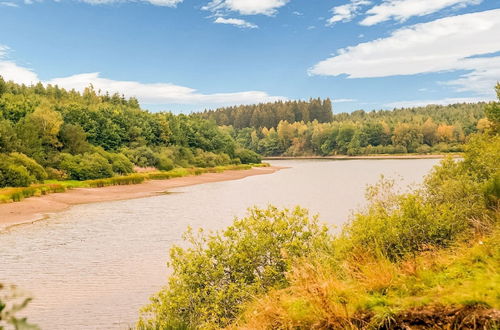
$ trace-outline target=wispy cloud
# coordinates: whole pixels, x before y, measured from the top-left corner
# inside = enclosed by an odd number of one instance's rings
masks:
[[[422,16],[437,12],[445,8],[455,6],[463,7],[463,6],[480,4],[483,0],[386,0],[380,4],[373,7],[366,12],[368,16],[359,23],[362,25],[371,26],[386,21],[391,20],[404,21],[413,16]]]
[[[334,103],[345,103],[354,102],[358,101],[355,99],[344,98],[340,99],[332,99],[331,102]]]
[[[461,91],[471,91],[478,92],[488,85],[493,86],[500,75],[500,56],[469,58],[475,55],[494,53],[500,51],[500,39],[493,37],[500,35],[500,9],[443,18],[430,22],[402,28],[394,32],[389,37],[375,40],[338,50],[338,54],[318,63],[308,71],[313,75],[327,75],[336,76],[344,74],[349,78],[359,78],[382,77],[449,71],[464,70],[469,71],[456,80],[447,83],[455,86]],[[491,87],[485,91],[490,94]]]
[[[242,19],[230,18],[217,17],[214,23],[221,24],[227,24],[235,26],[241,28],[249,28],[251,29],[258,28],[258,26]]]
[[[221,13],[231,11],[237,12],[242,15],[256,15],[260,14],[270,16],[277,14],[277,9],[286,5],[290,0],[212,0],[212,1],[201,9],[207,10],[221,14]]]
[[[16,8],[14,7],[18,7],[20,6],[16,3],[12,2],[0,2],[1,7],[2,6],[12,7]]]
[[[361,7],[371,4],[371,1],[365,0],[352,0],[351,2],[343,5],[337,6],[331,9],[333,16],[327,20],[327,25],[331,25],[340,22],[346,22],[350,21],[357,16],[359,12]]]

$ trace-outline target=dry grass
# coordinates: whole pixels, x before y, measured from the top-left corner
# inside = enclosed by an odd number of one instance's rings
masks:
[[[431,251],[416,257],[398,262],[393,262],[381,257],[374,257],[368,254],[355,254],[341,264],[333,266],[324,260],[300,260],[288,275],[291,286],[285,289],[271,291],[268,295],[256,299],[248,305],[245,312],[230,329],[363,329],[394,328],[395,324],[407,325],[413,322],[430,322],[439,328],[456,329],[451,323],[460,321],[480,329],[500,324],[500,230],[497,230],[492,236],[451,250]],[[443,311],[431,316],[432,311]],[[477,321],[472,322],[471,316],[477,317]]]

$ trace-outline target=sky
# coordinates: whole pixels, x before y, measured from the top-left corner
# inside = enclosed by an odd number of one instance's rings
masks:
[[[81,91],[92,83],[95,89],[137,98],[143,108],[153,111],[165,110],[185,113],[224,106],[286,100],[302,100],[319,97],[332,99],[335,113],[352,111],[494,100],[494,86],[500,79],[500,0],[0,0],[0,73],[4,79],[26,84],[41,82]]]

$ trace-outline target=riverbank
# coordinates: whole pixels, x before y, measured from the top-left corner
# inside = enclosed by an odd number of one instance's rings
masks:
[[[0,204],[0,230],[15,225],[34,222],[46,218],[49,214],[63,211],[74,205],[99,202],[123,200],[148,197],[163,194],[169,189],[207,183],[242,179],[251,176],[258,175],[271,174],[283,168],[271,166],[270,167],[260,167],[247,170],[230,170],[219,173],[207,173],[199,175],[182,177],[163,180],[151,180],[140,184],[128,185],[110,186],[99,188],[75,188],[62,193],[55,193],[37,197],[31,197],[15,203]]]
[[[441,159],[450,156],[453,158],[460,158],[463,156],[460,154],[431,154],[427,155],[413,154],[408,154],[394,155],[385,154],[381,155],[367,155],[349,156],[345,155],[327,156],[286,156],[264,157],[263,160],[286,160],[315,159],[313,160],[322,159],[345,160],[364,160],[391,159]]]

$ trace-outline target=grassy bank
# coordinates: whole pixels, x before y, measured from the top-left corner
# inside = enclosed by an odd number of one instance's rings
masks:
[[[424,183],[412,192],[401,194],[394,190],[392,181],[382,180],[367,190],[368,207],[355,212],[339,233],[333,234],[305,209],[281,210],[273,207],[263,210],[253,208],[245,218],[236,220],[232,226],[220,232],[196,233],[190,231],[186,234],[187,248],[174,247],[171,251],[170,265],[173,271],[167,286],[153,297],[150,304],[143,309],[138,329],[342,329],[494,329],[500,326],[500,170],[500,134],[492,132],[470,138],[463,159],[445,158],[426,178]]]
[[[0,189],[0,203],[17,202],[29,197],[47,195],[47,194],[64,192],[69,189],[78,188],[96,188],[109,186],[124,185],[139,184],[149,180],[164,180],[181,177],[200,175],[206,173],[221,173],[228,170],[247,170],[253,167],[265,167],[270,166],[267,164],[243,164],[239,165],[234,165],[220,166],[209,168],[178,168],[168,171],[161,171],[145,173],[139,173],[123,176],[117,176],[109,178],[93,180],[79,181],[72,180],[66,181],[47,180],[42,184],[33,184],[28,187],[6,188]]]

